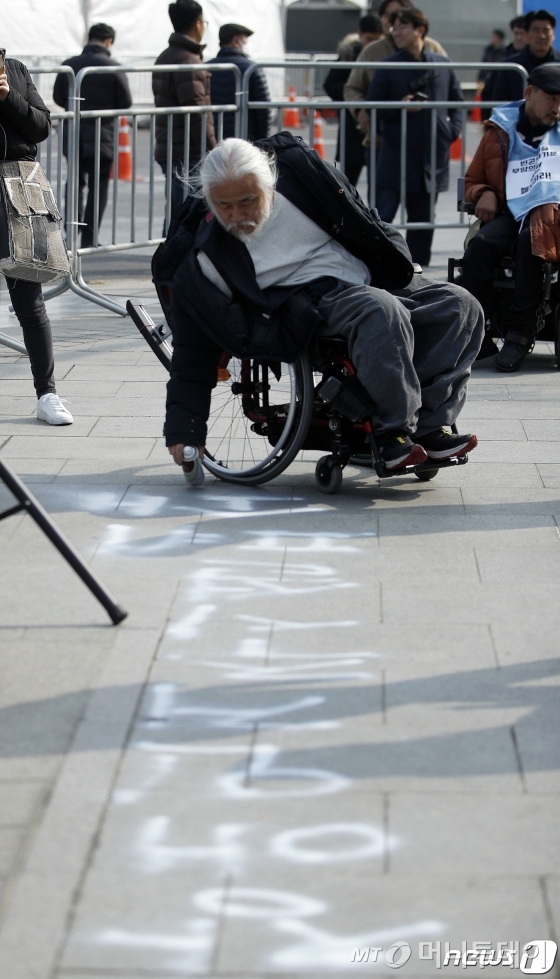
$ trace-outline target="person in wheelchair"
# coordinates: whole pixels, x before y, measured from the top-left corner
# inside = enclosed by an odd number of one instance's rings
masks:
[[[536,334],[537,314],[543,295],[543,263],[560,261],[560,64],[555,63],[538,66],[529,77],[523,100],[507,104],[494,110],[489,121],[485,123],[485,132],[465,176],[465,201],[476,205],[474,213],[481,222],[481,230],[470,240],[463,258],[462,284],[482,305],[488,323],[493,305],[493,280],[502,260],[511,255],[515,261],[513,299],[506,314],[504,344],[494,359],[495,370],[502,372],[512,372],[519,369],[531,348]],[[489,334],[481,350],[482,356],[497,352],[496,347]]]
[[[369,210],[341,172],[326,164],[302,141],[285,132],[253,144],[232,137],[211,151],[201,165],[201,198],[187,198],[153,264],[155,285],[169,284],[171,296],[171,326],[174,344],[164,431],[167,446],[176,463],[182,465],[185,446],[197,446],[203,455],[212,388],[216,385],[217,368],[224,349],[234,356],[293,362],[309,346],[315,333],[345,337],[357,375],[373,402],[373,429],[384,465],[391,471],[430,460],[444,460],[467,453],[477,445],[476,435],[449,432],[464,403],[471,365],[479,350],[483,332],[483,315],[479,304],[465,289],[416,274],[404,238]]]

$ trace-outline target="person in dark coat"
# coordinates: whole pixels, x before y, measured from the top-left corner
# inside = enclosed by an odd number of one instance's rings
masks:
[[[0,159],[8,161],[35,161],[37,153],[37,144],[47,139],[51,130],[50,113],[39,94],[26,67],[19,61],[5,58],[5,49],[0,49]],[[14,311],[21,326],[38,400],[37,418],[53,425],[72,424],[73,418],[56,393],[54,374],[54,358],[51,329],[42,294],[41,283],[17,279],[5,277]],[[0,202],[0,220],[7,221],[3,206]]]
[[[238,24],[228,23],[220,27],[219,32],[220,49],[218,55],[206,63],[210,64],[231,63],[238,66],[242,75],[253,63],[243,51],[249,37],[255,32]],[[235,104],[235,77],[233,73],[223,72],[211,72],[211,101],[213,105]],[[255,109],[248,112],[248,129],[247,138],[252,142],[267,136],[269,125],[269,109]],[[249,80],[249,102],[270,102],[270,96],[264,71],[259,68],[252,73]],[[223,138],[233,137],[235,133],[235,113],[223,113]]]
[[[169,38],[169,46],[157,58],[156,65],[202,65],[204,26],[202,6],[194,0],[179,0],[169,5],[168,10],[174,31]],[[202,69],[200,71],[153,73],[152,86],[156,107],[201,106],[210,104],[210,74]],[[182,179],[185,160],[185,116],[172,116],[172,166],[171,213],[173,214],[183,201],[185,187]],[[190,116],[189,156],[189,171],[199,163],[202,154],[216,145],[212,113],[207,113],[205,139],[202,147],[202,115],[194,114]],[[156,121],[156,136],[155,159],[160,165],[166,177],[166,200],[168,191],[167,184],[167,150],[168,116],[157,116]]]
[[[82,227],[81,248],[92,247],[94,242],[95,125],[95,119],[88,119],[80,122],[80,147],[78,187],[79,201],[79,212],[78,219]],[[80,107],[82,111],[114,109],[125,110],[131,106],[132,98],[125,73],[108,73],[87,75],[82,85]],[[114,28],[106,24],[100,23],[90,27],[87,44],[80,55],[68,59],[62,64],[71,66],[76,76],[84,67],[99,67],[118,66],[118,62],[111,58],[110,52],[116,36]],[[109,178],[114,153],[114,119],[101,119],[99,189],[99,209],[98,222],[100,226],[107,203]],[[74,109],[68,102],[68,75],[58,74],[53,91],[54,101],[65,110]],[[67,136],[67,127],[65,127],[63,149],[68,157]],[[66,220],[71,220],[67,199]]]
[[[525,16],[521,15],[511,19],[509,26],[512,33],[512,41],[506,46],[505,53],[499,60],[504,61],[513,56],[524,49],[527,43],[527,33],[525,29]],[[493,101],[495,97],[494,93],[496,82],[500,72],[493,70],[486,77],[481,93],[481,101]],[[482,121],[486,121],[490,118],[492,109],[481,109]],[[512,60],[516,61],[516,56]]]
[[[380,18],[376,15],[371,14],[360,18],[358,35],[347,35],[338,46],[338,62],[354,62],[364,47],[383,37],[383,30]],[[346,109],[345,162],[343,171],[353,185],[357,184],[365,159],[363,142],[364,135],[358,126],[354,113]],[[323,85],[325,91],[333,101],[344,101],[344,87],[350,75],[351,69],[331,68]],[[340,128],[339,130],[335,160],[341,161],[340,144]]]
[[[525,26],[528,42],[523,50],[508,57],[505,61],[518,64],[525,68],[530,75],[540,65],[560,61],[560,52],[553,47],[555,37],[556,17],[544,9],[528,13],[525,18]],[[504,102],[518,101],[522,99],[526,83],[518,72],[504,70],[496,73],[496,78],[491,97],[497,101]]]
[[[505,34],[501,29],[496,29],[492,31],[490,43],[485,48],[480,60],[485,63],[493,64],[501,61],[506,57]],[[491,73],[491,69],[480,69],[478,77],[479,82],[485,82],[487,78]]]
[[[397,11],[393,16],[393,38],[400,52],[387,62],[403,62],[403,71],[383,71],[381,64],[374,74],[367,96],[368,101],[416,102],[428,99],[432,101],[464,101],[458,78],[454,71],[444,68],[448,59],[425,49],[423,39],[428,27],[427,17],[417,9]],[[409,223],[430,221],[430,186],[433,175],[436,194],[449,188],[449,147],[461,132],[461,115],[458,109],[437,109],[436,166],[435,175],[431,171],[431,112],[412,108],[407,114],[406,166],[406,206]],[[381,144],[377,164],[376,205],[382,220],[389,222],[393,220],[400,202],[401,176],[401,109],[378,111]],[[414,261],[425,267],[430,264],[433,230],[408,230],[407,241]],[[443,68],[426,71],[406,70],[406,62],[419,61],[441,63]]]

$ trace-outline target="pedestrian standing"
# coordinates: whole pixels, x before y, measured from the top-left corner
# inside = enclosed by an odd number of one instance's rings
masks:
[[[253,31],[239,24],[229,23],[221,26],[219,30],[220,49],[218,55],[206,63],[211,64],[231,63],[237,65],[243,75],[252,64],[244,50]],[[236,79],[233,73],[225,72],[211,72],[211,101],[213,105],[235,104]],[[247,137],[251,142],[268,137],[269,121],[269,109],[251,109],[248,114],[248,126]],[[264,71],[259,67],[251,75],[249,81],[249,102],[270,102],[270,96]],[[223,138],[233,137],[235,133],[235,113],[223,113]]]
[[[421,101],[456,102],[464,101],[456,72],[444,67],[449,59],[425,49],[424,38],[429,26],[427,16],[417,8],[409,10],[401,9],[392,15],[393,38],[399,53],[387,59],[387,63],[402,63],[403,70],[382,71],[382,64],[375,72],[367,95],[368,101],[383,101],[411,103],[407,115],[406,146],[406,208],[409,222],[430,222],[432,180],[435,185],[435,197],[449,186],[449,147],[461,131],[462,121],[459,109],[421,110]],[[401,200],[401,137],[402,109],[396,108],[378,110],[381,144],[377,164],[376,205],[382,220],[391,223]],[[430,264],[433,229],[410,229],[406,235],[413,261],[425,267]],[[440,67],[423,72],[406,67],[411,62],[437,63]],[[436,111],[435,173],[432,169],[432,111]]]
[[[169,5],[168,12],[175,31],[170,35],[168,47],[157,58],[156,65],[202,65],[202,55],[205,47],[202,43],[205,27],[202,6],[194,0],[180,0]],[[210,73],[202,69],[198,71],[154,73],[152,79],[155,107],[202,106],[210,104]],[[185,117],[179,114],[172,117],[172,162],[171,215],[183,202],[184,191],[183,172],[184,167]],[[190,117],[189,164],[190,171],[200,162],[201,155],[216,145],[212,113],[206,113],[206,128],[203,147],[202,142],[202,115],[193,113]],[[157,116],[156,121],[156,138],[155,159],[160,165],[166,177],[166,199],[169,192],[167,185],[167,174],[168,116]]]
[[[560,53],[554,46],[556,22],[555,16],[545,9],[529,12],[525,17],[525,28],[527,35],[527,43],[525,47],[507,58],[504,63],[511,62],[521,65],[530,74],[539,66],[550,63],[560,61]],[[526,83],[518,72],[504,70],[498,73],[493,90],[493,99],[502,102],[518,101],[522,99]]]
[[[82,248],[92,247],[94,243],[95,203],[95,119],[80,120],[80,134],[78,184],[78,217]],[[81,87],[80,111],[101,110],[125,110],[131,106],[132,99],[125,73],[92,74],[85,77]],[[87,44],[80,55],[68,59],[62,64],[71,66],[76,76],[84,67],[114,67],[120,64],[111,57],[111,51],[116,35],[115,30],[107,24],[99,23],[90,27]],[[99,173],[99,200],[98,223],[99,227],[106,208],[111,167],[114,155],[114,118],[102,118],[101,123]],[[67,111],[75,108],[68,103],[68,76],[60,73],[56,79],[53,92],[54,101]],[[67,186],[66,213],[67,225],[71,218]],[[63,152],[68,157],[67,130],[65,126]]]
[[[0,156],[7,161],[35,161],[37,153],[37,144],[48,137],[51,127],[50,113],[36,89],[27,68],[19,61],[5,58],[5,50],[0,48]],[[72,424],[73,418],[57,395],[54,377],[54,358],[51,329],[45,307],[40,282],[5,277],[14,311],[22,328],[38,400],[37,418],[53,425]],[[0,220],[7,221],[3,205],[0,205]]]
[[[376,15],[366,15],[360,19],[358,34],[348,35],[338,45],[338,62],[354,62],[364,47],[383,37],[383,30],[380,18]],[[363,134],[357,124],[354,114],[349,110],[344,110],[346,114],[345,161],[343,171],[353,185],[357,184],[364,163]],[[323,87],[333,101],[344,101],[344,87],[349,77],[351,69],[332,68],[328,74]],[[340,142],[340,130],[339,130],[335,160],[341,161]]]

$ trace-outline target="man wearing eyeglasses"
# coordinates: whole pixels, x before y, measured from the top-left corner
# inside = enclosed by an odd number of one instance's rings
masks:
[[[503,61],[519,64],[526,68],[529,75],[538,67],[548,63],[560,61],[560,52],[553,46],[555,38],[556,17],[546,10],[542,9],[527,14],[525,18],[525,29],[527,33],[527,45],[520,51],[516,52]],[[526,83],[518,72],[510,71],[496,72],[496,79],[492,94],[492,99],[502,102],[518,101],[523,99]]]
[[[156,107],[197,106],[210,105],[210,74],[202,69],[203,39],[206,23],[201,5],[193,0],[180,0],[169,5],[168,10],[174,30],[169,39],[169,46],[156,60],[156,65],[201,64],[201,71],[154,73],[152,84]],[[182,180],[185,150],[185,115],[174,115],[173,119],[172,136],[172,168],[171,213],[175,212],[183,201],[184,185]],[[205,139],[202,147],[202,115],[193,113],[190,117],[189,156],[189,170],[197,164],[206,151],[216,146],[213,115],[207,112]],[[169,192],[167,185],[168,143],[168,117],[164,115],[156,117],[156,138],[155,159],[160,165],[166,177],[166,199]]]

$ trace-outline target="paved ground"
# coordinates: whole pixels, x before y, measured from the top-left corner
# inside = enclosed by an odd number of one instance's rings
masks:
[[[369,471],[348,467],[340,496],[326,498],[315,489],[312,459],[301,459],[273,484],[247,491],[209,479],[204,489],[187,492],[160,439],[165,374],[131,324],[68,295],[51,302],[60,390],[75,416],[74,426],[55,430],[36,421],[27,361],[0,346],[0,449],[131,615],[118,630],[26,516],[1,522],[0,735],[0,976],[7,979],[159,979],[196,976],[248,979],[394,974],[385,959],[392,942],[409,941],[413,952],[401,975],[437,975],[437,959],[419,959],[419,942],[461,945],[553,939],[560,933],[558,656],[560,547],[560,380],[548,349],[542,346],[520,374],[505,379],[484,367],[476,369],[461,427],[476,430],[482,442],[468,465],[425,484],[402,477],[381,484]],[[148,281],[112,279],[105,290],[156,304]],[[18,335],[4,300],[0,307],[0,329]],[[457,245],[446,238],[436,255],[436,272]],[[512,975],[499,965],[491,974]]]

